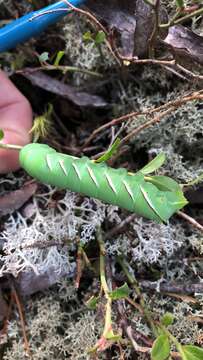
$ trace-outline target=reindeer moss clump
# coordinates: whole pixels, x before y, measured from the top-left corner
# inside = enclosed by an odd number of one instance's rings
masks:
[[[101,330],[101,324],[97,321],[95,313],[85,310],[77,300],[77,295],[72,285],[66,282],[54,290],[50,291],[43,295],[38,295],[27,301],[26,308],[26,318],[27,326],[30,342],[30,348],[35,360],[53,359],[65,360],[66,358],[80,360],[87,359],[87,352],[95,343]],[[18,317],[9,324],[8,335],[8,347],[4,356],[4,360],[22,360],[27,359],[19,326],[19,322]]]
[[[94,38],[97,32],[94,28],[84,16],[78,16],[77,14],[73,14],[66,22],[64,29],[64,36],[66,44],[65,52],[70,62],[76,67],[93,71],[103,74],[103,71],[110,71],[111,68],[116,65],[116,61],[109,50],[105,42],[103,42],[97,46],[95,42]],[[91,80],[88,75],[75,72],[73,75],[73,80],[75,85],[80,85],[85,86],[87,80]]]

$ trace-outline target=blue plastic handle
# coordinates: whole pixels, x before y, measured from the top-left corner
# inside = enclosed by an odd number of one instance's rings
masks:
[[[7,25],[0,29],[0,52],[6,51],[14,47],[20,43],[25,41],[32,37],[39,35],[43,31],[50,25],[56,22],[68,13],[65,11],[61,11],[58,9],[68,9],[68,5],[64,1],[60,1],[55,3],[40,10],[29,13],[22,17],[18,19],[13,21]],[[74,6],[79,6],[85,2],[85,0],[68,0]],[[49,13],[43,15],[43,12],[45,12],[48,11]],[[40,15],[42,16],[35,16]]]

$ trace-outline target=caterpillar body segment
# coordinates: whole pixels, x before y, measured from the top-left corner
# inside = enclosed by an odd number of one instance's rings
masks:
[[[115,169],[108,166],[104,163],[95,163],[86,157],[78,158],[57,152],[46,144],[27,144],[20,152],[20,165],[33,177],[44,183],[71,190],[72,191],[81,193],[87,196],[94,197],[107,203],[121,207],[147,218],[159,222],[165,222],[169,219],[171,215],[184,206],[187,202],[182,193],[180,188],[174,191],[162,191],[152,183],[145,181],[144,175],[140,172],[133,174],[129,174],[126,169]]]

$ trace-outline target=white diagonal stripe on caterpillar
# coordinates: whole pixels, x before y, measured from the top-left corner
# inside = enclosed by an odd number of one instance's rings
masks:
[[[68,175],[68,174],[64,164],[64,160],[59,160],[59,164],[62,170],[67,177]]]
[[[150,197],[149,199],[148,193],[144,190],[142,186],[140,186],[140,189],[144,198],[149,206],[162,221],[164,221],[164,219],[162,219],[160,215],[152,203]]]
[[[109,185],[114,193],[117,194],[117,192],[112,181],[110,177],[106,172],[105,175],[105,176],[107,180]]]
[[[46,160],[47,166],[50,171],[52,171],[51,161],[49,157],[49,154],[46,155]]]
[[[126,182],[126,181],[123,180],[123,183],[128,193],[133,201],[134,203],[134,198],[133,193],[130,187]]]
[[[87,169],[90,176],[92,180],[95,184],[98,188],[100,186],[98,184],[95,176],[92,169],[88,166],[87,165]]]
[[[79,171],[76,165],[73,163],[72,165],[75,171],[77,176],[78,176],[79,180],[81,180],[80,172]]]

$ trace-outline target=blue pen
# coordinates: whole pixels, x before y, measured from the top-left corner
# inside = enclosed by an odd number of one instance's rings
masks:
[[[0,29],[0,52],[6,51],[13,48],[17,45],[27,40],[32,37],[39,35],[43,31],[50,25],[56,22],[66,15],[68,7],[71,10],[67,3],[64,1],[60,1],[55,3],[40,10],[29,13],[22,17],[18,19],[13,21],[7,25]],[[70,4],[74,6],[79,6],[83,4],[86,0],[69,0]],[[44,11],[49,13],[45,13],[43,16]]]

